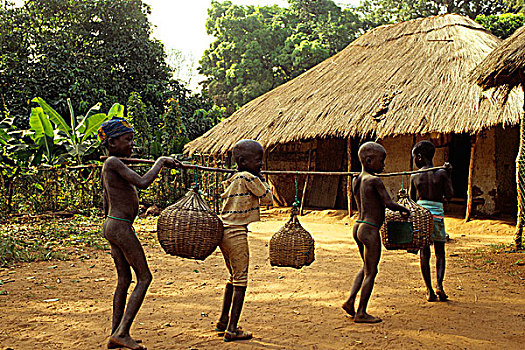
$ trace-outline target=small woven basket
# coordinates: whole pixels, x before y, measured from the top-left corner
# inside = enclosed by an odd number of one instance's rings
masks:
[[[314,260],[314,240],[309,232],[302,227],[297,217],[298,209],[294,207],[292,210],[291,216],[288,222],[276,233],[272,237],[269,244],[270,265],[274,266],[299,268],[310,265]]]
[[[429,210],[417,204],[411,200],[405,190],[399,191],[399,199],[398,203],[406,207],[410,212],[410,216],[404,218],[400,213],[386,209],[385,214],[385,221],[380,230],[383,244],[387,250],[419,250],[430,244],[430,240],[433,232],[433,217]]]
[[[185,196],[172,205],[163,210],[158,218],[157,229],[159,242],[166,253],[186,258],[203,260],[213,252],[221,241],[223,234],[223,225],[221,220],[210,208],[197,192],[190,190]]]

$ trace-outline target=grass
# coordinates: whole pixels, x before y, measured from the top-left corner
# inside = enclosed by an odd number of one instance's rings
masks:
[[[85,217],[78,215],[70,219],[50,218],[32,218],[28,221],[24,222],[27,218],[8,222],[0,231],[0,266],[7,266],[19,262],[24,262],[54,260],[66,260],[72,250],[81,251],[85,248],[91,248],[104,250],[109,248],[107,241],[103,238],[101,230],[103,220],[97,216]]]

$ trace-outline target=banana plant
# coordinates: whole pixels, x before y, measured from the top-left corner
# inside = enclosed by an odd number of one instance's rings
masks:
[[[34,142],[38,144],[45,154],[49,161],[58,161],[53,156],[53,149],[60,146],[65,148],[66,154],[61,156],[68,156],[73,157],[80,165],[84,156],[93,152],[99,145],[98,139],[92,136],[96,135],[98,129],[103,122],[116,116],[123,118],[124,106],[116,103],[111,108],[107,114],[99,112],[101,104],[99,103],[90,108],[88,112],[80,119],[75,116],[71,100],[67,98],[67,103],[69,111],[69,123],[41,98],[37,97],[31,101],[37,103],[40,107],[34,107],[31,112],[30,121],[31,130],[35,131],[32,137]]]
[[[7,166],[19,166],[22,164],[29,164],[34,157],[35,159],[35,147],[24,142],[23,139],[27,134],[27,130],[18,130],[14,125],[14,118],[8,116],[1,120],[0,121],[0,163]]]

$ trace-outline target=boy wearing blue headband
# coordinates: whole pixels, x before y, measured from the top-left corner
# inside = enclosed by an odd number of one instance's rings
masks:
[[[108,150],[109,156],[102,167],[102,176],[104,200],[104,211],[106,219],[103,226],[104,237],[109,241],[118,277],[118,281],[113,300],[112,332],[107,345],[109,349],[123,347],[131,349],[146,349],[129,335],[131,325],[142,303],[152,278],[143,249],[134,231],[133,222],[138,213],[139,200],[136,188],[145,189],[153,182],[163,167],[182,167],[181,163],[170,157],[159,157],[154,165],[145,175],[141,176],[132,170],[121,161],[118,157],[130,157],[132,153],[134,144],[134,129],[124,118],[114,118],[103,123],[98,131],[99,137]],[[132,280],[130,267],[134,269],[137,279],[137,283],[126,305],[127,292]]]

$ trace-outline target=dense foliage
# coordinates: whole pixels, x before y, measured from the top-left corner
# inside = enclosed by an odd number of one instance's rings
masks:
[[[21,149],[29,150],[49,140],[41,137],[31,140],[23,137],[25,130],[30,128],[30,115],[37,121],[30,102],[34,97],[40,97],[59,115],[84,115],[94,105],[107,110],[115,103],[126,105],[132,114],[140,114],[144,124],[136,125],[139,129],[147,127],[140,137],[147,135],[151,139],[139,147],[143,156],[157,156],[161,154],[180,152],[185,142],[200,135],[215,124],[223,115],[210,122],[210,118],[198,119],[209,112],[222,112],[206,94],[193,94],[173,78],[166,61],[166,55],[162,43],[151,38],[151,25],[148,18],[151,9],[140,0],[42,0],[26,2],[24,6],[15,7],[3,1],[0,7],[0,109],[3,115],[0,157],[21,156]],[[178,108],[176,112],[179,125],[171,130],[172,124],[169,120],[173,109],[170,101],[176,101]],[[27,147],[18,147],[15,154],[13,144],[20,145],[25,143]],[[70,128],[75,119],[65,118]],[[55,157],[53,163],[60,163],[59,158]],[[169,149],[159,149],[169,143]],[[77,163],[82,160],[76,156]],[[59,153],[61,148],[54,148]]]
[[[152,112],[161,114],[169,82],[169,72],[162,43],[150,38],[151,26],[148,20],[149,8],[139,0],[43,0],[26,2],[22,8],[7,8],[0,11],[1,32],[0,39],[1,61],[0,93],[10,113],[22,121],[29,113],[28,101],[37,95],[43,98],[63,115],[67,110],[66,99],[70,98],[78,103],[77,111],[85,110],[98,101],[107,109],[115,102],[125,102],[132,91],[140,91]]]
[[[506,13],[498,15],[480,15],[476,17],[476,21],[488,29],[495,35],[499,37],[504,39],[508,37],[514,33],[518,28],[525,24],[525,15],[522,13]]]
[[[396,22],[448,13],[455,13],[467,16],[473,19],[480,15],[498,14],[509,10],[509,4],[504,0],[425,0],[363,0],[360,9],[368,26],[374,26],[382,24]]]
[[[228,107],[230,111],[260,95],[299,75],[321,61],[341,50],[359,34],[359,19],[351,9],[342,9],[329,0],[290,0],[290,8],[281,8],[277,6],[237,6],[228,1],[222,2],[212,1],[206,24],[207,33],[217,38],[205,52],[200,62],[200,73],[208,77],[205,86],[217,102]]]

